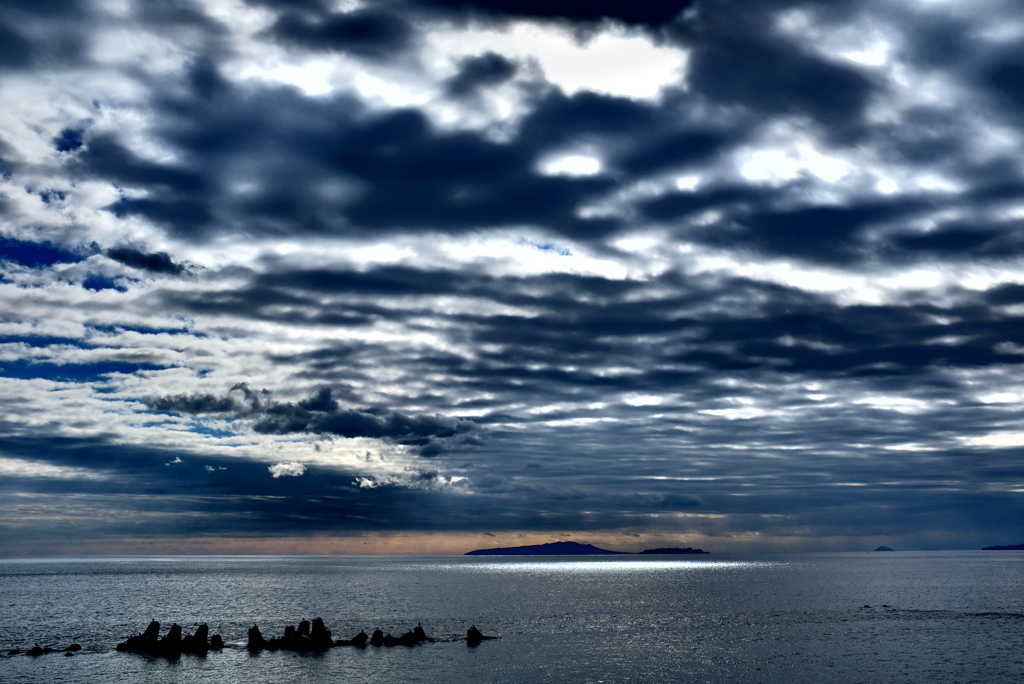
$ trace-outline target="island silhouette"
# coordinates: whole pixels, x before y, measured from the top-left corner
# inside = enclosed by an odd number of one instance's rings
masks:
[[[700,549],[686,548],[661,548],[645,550],[636,554],[603,549],[590,544],[586,544],[570,541],[558,541],[545,544],[475,550],[464,554],[468,556],[517,556],[521,555],[540,556],[597,555],[666,555],[689,554],[706,554],[710,553]]]
[[[1020,544],[1010,545],[998,545],[987,547],[983,547],[982,550],[1024,550],[1024,543]]]

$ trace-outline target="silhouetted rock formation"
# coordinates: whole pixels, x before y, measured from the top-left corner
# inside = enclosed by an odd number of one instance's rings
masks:
[[[25,654],[29,656],[37,657],[43,654],[44,650],[36,643],[33,648],[29,649]]]
[[[167,634],[160,642],[160,650],[166,654],[180,653],[181,649],[181,643],[182,627],[175,622],[171,627]]]
[[[174,623],[164,638],[159,638],[160,623],[153,620],[142,635],[136,635],[117,645],[116,651],[162,655],[171,657],[186,653],[205,654],[211,647],[208,627],[205,623],[197,627],[194,634],[182,637],[182,627]],[[220,635],[214,635],[212,639],[216,649],[223,648],[223,642]]]
[[[331,637],[331,631],[326,628],[322,619],[318,617],[311,622],[302,619],[297,628],[290,625],[286,626],[284,636],[265,640],[256,624],[250,629],[247,647],[251,652],[262,650],[281,650],[304,651],[321,650],[330,648],[336,644]]]
[[[118,644],[115,650],[123,652],[156,653],[160,652],[160,642],[159,638],[160,622],[153,620],[149,625],[143,634],[130,637],[124,642]]]
[[[337,640],[333,643],[337,646],[350,646],[365,647],[369,638],[365,631],[362,631],[350,640]]]
[[[384,635],[381,629],[375,629],[370,639],[370,644],[373,646],[382,646],[384,642]]]
[[[265,649],[267,647],[267,643],[261,633],[257,625],[254,624],[254,626],[248,630],[248,636],[247,649],[250,651],[257,651]]]
[[[466,641],[468,646],[477,646],[484,640],[498,639],[498,636],[489,636],[483,635],[473,624],[467,631]]]
[[[63,649],[67,652],[71,652],[83,650],[80,644],[74,643],[70,645],[65,649]]]
[[[181,652],[199,652],[204,653],[209,650],[208,633],[208,626],[204,623],[198,627],[193,635],[186,636],[182,639],[181,648]]]
[[[434,640],[426,635],[420,623],[414,628],[413,633],[417,641],[423,641],[434,642]]]
[[[310,637],[317,648],[329,648],[334,645],[331,631],[326,629],[322,618],[318,617],[313,620],[310,633]]]

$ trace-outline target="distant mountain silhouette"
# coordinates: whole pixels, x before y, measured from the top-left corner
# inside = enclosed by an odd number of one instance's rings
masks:
[[[602,549],[590,544],[585,544],[569,541],[559,541],[546,544],[475,550],[464,555],[630,555],[619,552]]]
[[[1024,550],[1024,544],[1018,544],[1014,545],[1001,546],[999,545],[988,547],[983,547],[982,551],[983,550],[995,550],[999,551],[1004,550]]]
[[[877,548],[874,550],[877,552],[890,552],[894,551],[893,549],[885,546],[881,546]]]
[[[592,545],[569,541],[560,541],[545,544],[474,550],[464,555],[500,556],[539,555],[543,556],[584,555],[641,555],[664,554],[705,554],[709,553],[699,549],[685,548],[686,549],[672,548],[649,549],[637,554],[607,550]]]

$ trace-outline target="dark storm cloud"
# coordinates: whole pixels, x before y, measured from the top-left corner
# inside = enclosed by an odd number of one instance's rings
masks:
[[[448,81],[447,90],[450,95],[458,97],[470,94],[480,88],[499,84],[508,80],[514,75],[518,65],[492,51],[478,57],[468,58],[462,62],[459,72]]]
[[[151,408],[158,411],[170,411],[188,414],[230,413],[238,410],[242,407],[231,395],[218,397],[211,394],[201,394],[195,393],[151,398],[147,400],[147,405]]]
[[[283,41],[295,43],[317,50],[332,50],[352,53],[357,55],[377,58],[394,57],[396,52],[407,46],[413,33],[411,27],[399,17],[376,9],[362,9],[341,13],[315,13],[294,11],[283,14],[269,30],[270,35]]]
[[[175,264],[167,252],[147,253],[127,247],[108,249],[104,254],[110,258],[132,268],[140,269],[155,273],[164,273],[172,275],[180,275],[185,269],[179,264]]]
[[[986,83],[1001,97],[1006,105],[1010,106],[1018,117],[1024,114],[1024,58],[1021,53],[1024,48],[1024,41],[1015,41],[1004,48],[987,67],[984,74]]]
[[[474,134],[433,135],[425,118],[418,111],[403,111],[377,121],[359,132],[358,145],[346,146],[339,153],[340,166],[369,184],[365,194],[347,212],[351,220],[363,226],[393,228],[423,225],[434,228],[471,229],[481,226],[540,222],[569,233],[590,234],[605,232],[609,227],[607,221],[578,219],[573,213],[583,198],[610,189],[612,183],[606,179],[576,179],[537,176],[531,171],[534,160],[529,147],[515,147],[489,142]]]
[[[700,3],[697,18],[677,25],[672,32],[684,44],[692,48],[689,81],[698,92],[723,103],[738,104],[767,115],[792,114],[809,116],[834,134],[857,126],[875,87],[862,72],[826,60],[809,52],[794,42],[764,28],[772,25],[777,11],[801,8],[841,15],[849,3],[841,2],[829,7],[820,3],[787,1],[750,4],[726,0],[718,3]]]
[[[464,0],[415,0],[414,4],[451,10],[473,10],[478,9],[505,15],[541,18],[554,18],[576,20],[591,20],[607,17],[633,24],[659,25],[671,20],[691,4],[692,0],[648,0],[644,2],[631,2],[620,0],[593,0],[589,2],[578,2],[574,0],[473,0],[468,2]]]
[[[342,234],[418,228],[461,231],[485,226],[534,223],[580,238],[598,237],[617,227],[617,220],[578,218],[577,211],[583,202],[611,190],[617,184],[608,177],[576,178],[537,175],[534,166],[539,155],[553,147],[592,134],[625,134],[657,119],[657,109],[625,100],[584,93],[570,98],[552,92],[524,123],[516,144],[496,143],[475,132],[437,132],[420,111],[406,108],[367,118],[351,99],[305,99],[289,89],[243,91],[225,83],[212,66],[198,63],[189,75],[191,98],[165,100],[164,139],[182,152],[182,160],[168,165],[143,160],[109,134],[89,139],[79,163],[92,176],[150,191],[146,199],[125,197],[106,208],[118,216],[141,215],[167,226],[183,237],[208,240],[212,231],[241,228],[272,234],[293,230]],[[221,189],[229,180],[222,174],[237,162],[265,192],[252,199],[225,200]],[[330,179],[357,187],[354,197],[339,204],[316,195],[315,183]],[[216,212],[225,214],[219,224],[212,223]]]
[[[32,43],[16,30],[0,22],[0,67],[23,67],[29,64],[32,54]]]
[[[242,384],[232,389],[242,393],[244,400],[232,396],[218,397],[208,394],[174,395],[147,399],[147,405],[156,410],[193,414],[230,413],[255,421],[252,429],[259,434],[281,435],[307,433],[348,438],[360,437],[386,440],[405,445],[418,447],[419,454],[426,457],[435,456],[447,449],[478,441],[477,426],[469,420],[439,415],[411,415],[384,409],[351,409],[341,407],[330,388],[323,388],[314,395],[295,403],[274,401]]]

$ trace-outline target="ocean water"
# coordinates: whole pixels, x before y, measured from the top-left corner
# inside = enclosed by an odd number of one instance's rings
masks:
[[[899,552],[680,557],[152,557],[0,559],[0,646],[2,650],[82,644],[78,655],[0,656],[0,682],[89,682],[95,684],[139,682],[424,682],[434,684],[500,682],[1024,682],[1024,552]],[[411,647],[375,648],[338,647],[319,653],[264,652],[251,656],[244,647],[248,627],[257,622],[266,637],[281,635],[286,625],[320,616],[338,639],[379,627],[398,636],[419,623],[438,641]],[[170,659],[115,652],[116,643],[144,630],[151,618],[162,622],[162,634],[176,621],[189,633],[203,621],[230,646],[225,651]],[[460,639],[471,624],[500,638],[470,648]]]

